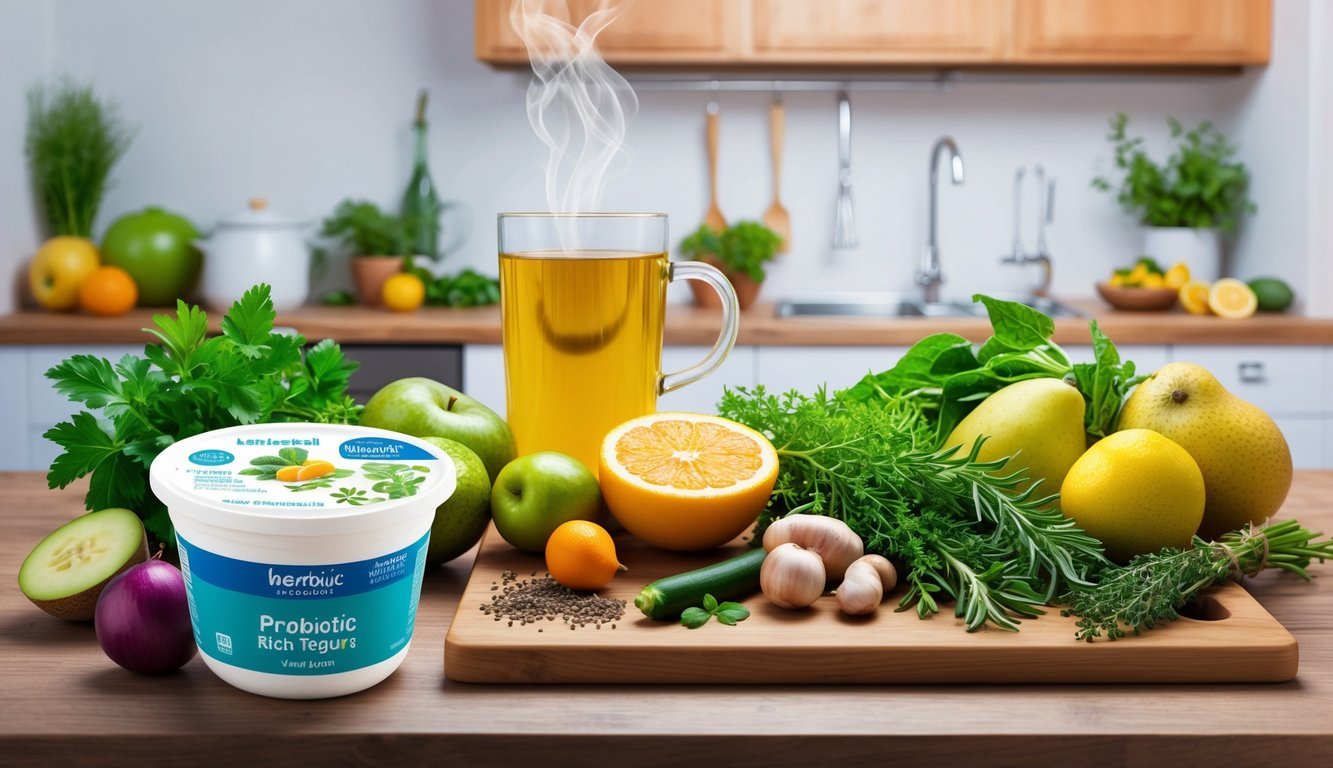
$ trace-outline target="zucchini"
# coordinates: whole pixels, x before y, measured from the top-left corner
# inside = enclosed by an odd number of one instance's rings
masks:
[[[702,605],[705,594],[710,594],[720,602],[745,597],[760,590],[760,571],[766,552],[762,547],[756,547],[732,558],[694,570],[663,578],[646,585],[633,602],[647,617],[662,620],[677,620],[686,608]]]

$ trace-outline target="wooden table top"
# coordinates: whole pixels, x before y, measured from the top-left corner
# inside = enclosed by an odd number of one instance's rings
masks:
[[[110,662],[98,648],[91,625],[63,623],[39,611],[20,594],[14,577],[23,558],[41,537],[81,510],[81,491],[49,492],[38,473],[1,474],[0,573],[7,574],[0,600],[0,765],[118,765],[167,757],[199,765],[382,763],[401,759],[452,765],[577,764],[675,765],[712,760],[734,765],[921,764],[1051,765],[1326,765],[1333,746],[1333,563],[1315,566],[1312,584],[1266,572],[1248,586],[1300,642],[1300,676],[1290,683],[1206,685],[786,686],[489,686],[451,683],[443,675],[443,640],[467,578],[471,554],[426,577],[412,649],[398,673],[369,691],[340,699],[310,702],[271,700],[242,692],[221,682],[196,657],[181,672],[162,677],[135,676]],[[1316,530],[1333,531],[1333,472],[1300,472],[1281,517],[1295,517]]]
[[[278,325],[294,327],[311,341],[330,337],[342,343],[389,344],[500,344],[501,338],[499,307],[469,309],[429,308],[406,314],[371,308],[311,306],[278,315]],[[1093,299],[1067,302],[1095,318],[1116,344],[1314,345],[1333,344],[1333,319],[1315,319],[1293,314],[1265,314],[1238,321],[1188,315],[1182,312],[1118,312]],[[738,343],[745,345],[792,346],[909,346],[930,333],[953,332],[979,343],[990,335],[990,325],[984,318],[920,318],[776,317],[774,304],[761,302],[742,313]],[[141,344],[150,338],[140,330],[151,325],[152,310],[137,309],[117,318],[96,318],[80,314],[26,311],[0,317],[0,345],[39,344]],[[691,305],[669,306],[664,339],[670,345],[712,345],[720,327],[719,310],[698,308]],[[1058,318],[1054,339],[1059,344],[1090,345],[1088,318]],[[221,313],[209,313],[215,330]]]

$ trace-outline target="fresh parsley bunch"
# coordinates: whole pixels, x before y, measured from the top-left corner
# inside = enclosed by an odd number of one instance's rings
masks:
[[[154,315],[151,333],[159,342],[145,345],[144,356],[125,355],[117,363],[89,354],[74,355],[45,372],[62,395],[87,407],[43,434],[64,449],[47,474],[49,487],[62,489],[78,478],[91,476],[84,504],[90,510],[122,506],[136,511],[153,537],[171,546],[175,535],[164,505],[148,488],[148,470],[155,456],[175,442],[210,430],[250,423],[300,421],[355,424],[361,408],[345,392],[356,363],[346,360],[338,344],[326,338],[302,354],[305,337],[274,333],[275,314],[268,285],[260,284],[247,291],[221,321],[221,335],[210,338],[207,314],[179,300],[176,315]]]

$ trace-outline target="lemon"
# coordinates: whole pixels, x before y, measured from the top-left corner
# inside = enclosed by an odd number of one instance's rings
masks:
[[[1244,282],[1234,278],[1223,278],[1213,284],[1209,293],[1208,306],[1216,315],[1229,319],[1243,319],[1252,316],[1257,309],[1258,300],[1254,291]]]
[[[1209,302],[1209,297],[1211,285],[1205,281],[1189,279],[1179,288],[1178,299],[1183,308],[1191,314],[1200,315],[1206,315],[1210,313]]]
[[[762,434],[739,423],[712,415],[664,412],[632,419],[610,430],[601,447],[599,477],[603,499],[615,518],[635,537],[661,548],[676,550],[703,550],[723,545],[748,529],[764,508],[775,483],[779,464],[776,450]]]
[[[1203,518],[1205,499],[1204,479],[1197,463],[1184,448],[1159,433],[1146,429],[1130,429],[1114,433],[1093,445],[1070,469],[1061,488],[1061,510],[1088,534],[1102,541],[1108,557],[1119,562],[1167,547],[1188,547]]]
[[[413,311],[421,307],[425,298],[425,286],[423,281],[415,275],[407,273],[399,273],[390,277],[384,282],[382,290],[382,299],[384,306],[394,311],[405,312]]]
[[[1129,287],[1136,287],[1141,286],[1149,274],[1151,274],[1149,268],[1144,262],[1140,261],[1133,268],[1125,279],[1125,285]]]
[[[1183,262],[1178,262],[1171,267],[1165,274],[1164,279],[1166,287],[1178,290],[1190,280],[1190,271],[1188,265]]]
[[[1149,273],[1144,277],[1141,287],[1149,289],[1161,289],[1167,287],[1167,283],[1162,275],[1155,273]]]

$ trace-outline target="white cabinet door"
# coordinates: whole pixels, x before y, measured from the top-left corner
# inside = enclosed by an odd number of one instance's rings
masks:
[[[485,404],[503,418],[506,413],[506,396],[503,352],[501,345],[466,345],[463,351],[463,389],[464,393]]]
[[[903,355],[909,347],[759,347],[756,357],[756,381],[773,394],[795,389],[805,394],[811,394],[820,386],[825,386],[830,392],[850,388],[868,373],[879,373],[892,367]]]
[[[680,411],[715,414],[725,387],[752,387],[756,382],[756,348],[751,346],[739,346],[734,348],[718,369],[708,376],[694,383],[659,397],[657,405],[657,411]],[[663,349],[662,366],[668,372],[682,370],[699,362],[709,353],[709,347],[699,346],[667,347]]]
[[[1228,391],[1262,408],[1272,414],[1316,414],[1324,411],[1327,396],[1324,390],[1324,348],[1309,346],[1201,346],[1179,345],[1173,349],[1173,361],[1199,364],[1212,372]]]
[[[28,383],[26,379],[27,350],[22,347],[0,348],[0,367],[9,385],[4,397],[0,397],[0,424],[4,425],[10,436],[8,440],[0,440],[0,472],[30,469],[30,439],[23,439],[23,431],[16,440],[16,428],[26,426],[29,421]]]

